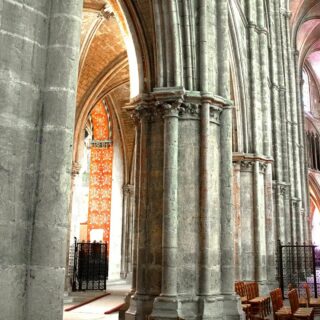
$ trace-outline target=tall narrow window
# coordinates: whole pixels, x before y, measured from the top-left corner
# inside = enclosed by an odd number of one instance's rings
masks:
[[[310,88],[309,77],[306,71],[304,69],[302,73],[303,83],[303,101],[304,111],[309,112],[311,112],[310,99]]]

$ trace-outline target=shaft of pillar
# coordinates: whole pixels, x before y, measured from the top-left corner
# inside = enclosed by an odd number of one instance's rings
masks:
[[[161,296],[177,296],[177,263],[176,259],[177,253],[177,202],[178,180],[178,126],[179,122],[177,109],[172,107],[171,105],[168,105],[168,109],[164,115],[164,178],[163,185],[164,189],[163,198],[163,236],[162,240],[163,246],[162,264],[163,268],[162,273],[162,281]]]
[[[138,225],[139,221],[138,219],[140,210],[141,176],[141,122],[137,120],[136,124],[135,139],[135,197],[134,202],[135,200],[134,213],[134,232],[133,237],[132,270],[132,292],[135,292],[138,287],[138,275],[137,271],[138,259],[138,245],[139,227]]]
[[[224,212],[221,215],[221,294],[232,294],[233,292],[235,271],[234,262],[234,216],[232,212],[232,109],[224,109],[221,114],[221,119],[220,117],[221,125],[220,137],[221,145],[221,172],[223,172],[221,179],[221,212]]]
[[[211,231],[209,212],[209,141],[210,109],[209,103],[203,101],[201,108],[201,129],[200,137],[201,135],[200,158],[200,219],[199,223],[200,227],[199,233],[200,251],[200,274],[199,295],[211,295],[210,286],[210,269],[209,260],[210,248],[209,235]]]

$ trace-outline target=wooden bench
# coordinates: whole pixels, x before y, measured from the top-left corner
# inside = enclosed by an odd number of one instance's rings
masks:
[[[313,308],[309,308],[301,307],[299,306],[299,302],[298,293],[296,289],[292,289],[288,294],[292,314],[292,318],[295,319],[302,319],[313,320],[314,318],[314,312]]]

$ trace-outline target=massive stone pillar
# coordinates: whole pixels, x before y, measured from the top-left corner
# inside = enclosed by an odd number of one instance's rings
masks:
[[[38,132],[42,125],[41,120],[42,88],[45,76],[47,39],[49,14],[49,2],[30,1],[28,6],[16,1],[0,1],[0,41],[1,45],[0,56],[0,72],[1,138],[1,168],[0,173],[1,185],[0,200],[1,204],[0,223],[0,303],[1,317],[10,320],[16,320],[23,319],[25,315],[26,277],[28,269],[30,250],[29,244],[32,237],[32,223],[36,202],[36,195],[34,191],[37,185],[38,157],[41,142]]]
[[[34,320],[57,319],[62,318],[63,295],[65,274],[65,261],[69,223],[67,213],[70,188],[72,151],[78,63],[82,6],[81,1],[55,1],[51,3],[47,47],[45,77],[42,91],[41,122],[41,128],[39,132],[40,143],[38,165],[38,180],[36,188],[35,206],[33,210],[30,245],[30,258],[27,276],[27,305],[25,318]]]
[[[135,318],[143,319],[149,314],[153,319],[202,318],[215,319],[223,316],[229,319],[239,316],[237,305],[237,300],[233,294],[234,276],[233,245],[233,220],[231,206],[231,186],[232,164],[231,137],[231,110],[226,108],[228,101],[218,97],[202,96],[198,93],[189,93],[177,88],[170,91],[159,89],[154,91],[149,101],[144,101],[135,111],[140,116],[138,151],[139,160],[137,170],[139,195],[136,213],[138,219],[136,285],[129,309],[126,315],[127,319]]]
[[[75,102],[82,5],[82,1],[39,1],[31,0],[26,3],[19,1],[0,1],[1,22],[0,35],[1,50],[0,57],[1,64],[0,91],[2,138],[1,144],[5,148],[1,160],[1,177],[3,189],[1,193],[0,236],[3,244],[1,251],[0,274],[0,301],[1,317],[10,320],[31,319],[35,320],[62,319],[62,304],[65,274],[65,254],[68,224],[68,195],[70,184],[72,141],[73,135]]]

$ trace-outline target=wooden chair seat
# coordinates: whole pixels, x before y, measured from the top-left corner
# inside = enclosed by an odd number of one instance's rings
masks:
[[[283,307],[281,308],[277,311],[275,313],[277,319],[285,319],[289,318],[290,319],[292,318],[292,314],[291,309],[290,307]]]
[[[303,318],[307,317],[309,318],[313,317],[313,308],[300,308],[294,313],[294,317],[299,317],[299,318],[303,317]]]
[[[299,307],[299,302],[298,293],[296,289],[292,289],[288,294],[289,299],[291,308],[293,314],[293,318],[296,319],[302,319],[313,320],[314,316],[314,312],[313,308],[308,308],[302,307],[304,308]]]
[[[292,319],[292,315],[291,308],[283,305],[283,298],[282,291],[280,288],[276,288],[270,292],[270,296],[272,304],[273,311],[274,317],[275,320],[288,319]]]
[[[248,302],[247,296],[243,296],[245,297],[241,297],[241,303],[243,304],[247,304]]]
[[[261,303],[267,300],[266,297],[257,297],[255,298],[254,298],[250,300],[249,301],[250,304],[256,304]]]
[[[251,310],[250,312],[251,318],[257,318],[261,319],[266,317],[267,316],[271,313],[270,301],[270,297],[263,296],[259,296],[259,290],[258,283],[256,282],[249,282],[245,284],[246,290],[246,295],[248,299],[248,303],[251,304]]]

